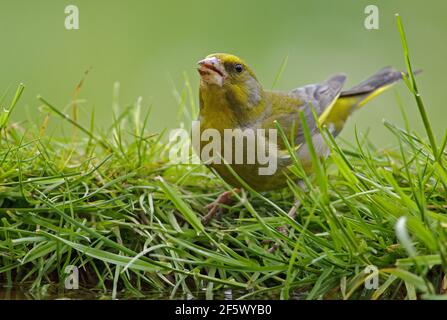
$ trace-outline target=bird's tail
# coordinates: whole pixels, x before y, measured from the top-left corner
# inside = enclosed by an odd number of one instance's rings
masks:
[[[355,98],[351,101],[355,102],[355,106],[359,108],[378,95],[384,91],[389,88],[396,82],[402,78],[402,73],[399,71],[391,67],[385,67],[372,76],[357,85],[346,91],[342,91],[340,95],[340,99],[346,99]]]
[[[347,119],[353,111],[361,107],[369,101],[389,88],[395,83],[401,79],[403,74],[399,71],[391,67],[385,67],[372,76],[348,90],[341,92],[339,97],[332,107],[332,109],[327,117],[324,121],[324,124],[333,129],[333,134],[338,134],[342,129]]]

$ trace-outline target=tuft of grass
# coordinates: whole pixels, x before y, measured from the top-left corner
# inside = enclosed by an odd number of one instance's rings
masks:
[[[23,84],[20,84],[17,89],[14,97],[8,109],[6,107],[2,106],[3,100],[6,94],[0,99],[0,130],[4,128],[7,124],[10,116],[21,96],[25,88]]]
[[[81,287],[100,296],[119,297],[154,297],[154,292],[168,298],[191,296],[210,299],[230,294],[233,298],[334,299],[393,299],[446,298],[447,244],[447,189],[446,154],[447,130],[441,144],[437,145],[411,69],[405,35],[398,19],[409,76],[409,93],[414,94],[427,134],[427,139],[412,131],[405,119],[410,107],[402,108],[405,128],[385,121],[383,126],[395,136],[395,148],[381,149],[371,143],[366,136],[356,132],[356,145],[340,144],[322,127],[323,135],[331,150],[331,156],[324,162],[313,152],[310,133],[303,118],[305,139],[309,143],[315,175],[307,176],[290,143],[285,141],[293,160],[289,175],[289,187],[278,192],[259,193],[249,188],[241,195],[235,194],[238,202],[227,209],[224,215],[205,227],[200,220],[205,213],[205,206],[230,187],[202,165],[173,164],[167,161],[171,145],[163,133],[150,132],[148,109],[145,115],[141,99],[124,109],[114,102],[114,120],[110,128],[96,129],[93,116],[88,129],[40,96],[44,120],[25,126],[9,122],[9,115],[23,93],[23,85],[19,87],[0,126],[0,283],[8,287],[23,285],[36,297],[44,297],[50,283],[63,293],[67,266],[76,266],[79,270]],[[74,127],[71,136],[55,137],[46,132],[47,123],[55,117],[62,118]],[[182,112],[192,118],[196,112],[191,86],[188,80],[185,88],[179,96],[180,104],[184,109],[189,101],[191,112]],[[378,287],[372,289],[364,284],[372,280],[371,268],[377,269]],[[300,203],[295,220],[286,214],[298,199]],[[283,225],[289,225],[287,236],[276,229]],[[302,180],[305,188],[293,182],[297,176]],[[273,252],[268,250],[275,242],[279,248]],[[120,95],[116,84],[114,96]],[[279,127],[281,138],[287,139]]]

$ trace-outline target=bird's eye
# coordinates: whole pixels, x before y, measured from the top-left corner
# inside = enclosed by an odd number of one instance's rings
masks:
[[[238,73],[241,73],[244,69],[242,65],[240,64],[236,64],[234,68],[236,69],[234,70]]]

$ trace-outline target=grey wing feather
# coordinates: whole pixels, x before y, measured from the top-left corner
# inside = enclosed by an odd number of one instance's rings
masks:
[[[312,84],[302,87],[294,89],[289,93],[303,101],[308,105],[312,104],[317,114],[318,115],[322,114],[327,107],[331,105],[334,100],[340,93],[344,83],[346,79],[346,76],[342,74],[336,74],[325,81],[321,84]]]
[[[290,94],[304,102],[303,111],[309,127],[309,128],[313,134],[317,128],[312,112],[312,106],[315,110],[317,116],[321,115],[334,101],[340,94],[341,90],[346,79],[346,76],[342,74],[337,74],[332,76],[322,83],[320,84],[311,84],[291,90]],[[305,141],[303,132],[302,133],[301,125],[295,140],[296,145]]]

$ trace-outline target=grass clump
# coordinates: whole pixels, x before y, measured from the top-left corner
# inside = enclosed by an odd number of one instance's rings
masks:
[[[166,297],[191,296],[212,298],[231,291],[233,298],[269,297],[319,299],[394,299],[445,298],[447,262],[447,189],[446,152],[447,130],[441,143],[437,145],[410,66],[403,29],[399,23],[410,77],[406,82],[416,101],[428,134],[428,140],[412,131],[406,121],[404,129],[385,121],[384,126],[395,136],[396,148],[383,150],[376,147],[364,136],[356,132],[356,144],[339,144],[328,134],[324,134],[332,153],[327,161],[312,158],[317,174],[306,177],[297,158],[289,175],[303,177],[304,189],[291,182],[286,190],[261,194],[252,190],[236,195],[239,201],[218,220],[205,227],[201,222],[205,206],[229,187],[202,165],[169,164],[168,155],[171,147],[163,133],[155,134],[148,130],[149,113],[142,116],[141,100],[115,114],[113,125],[103,130],[96,129],[93,121],[87,129],[70,117],[41,97],[43,122],[25,126],[9,122],[9,116],[24,88],[20,86],[0,123],[0,282],[8,287],[25,282],[33,292],[55,283],[63,289],[67,266],[78,266],[81,286],[117,297],[122,291],[134,297],[143,297],[148,292],[163,292]],[[47,133],[47,122],[54,116],[62,117],[74,127],[72,134],[64,137],[53,137]],[[297,199],[301,202],[296,220],[286,215]],[[285,224],[289,226],[287,236],[276,229]],[[268,251],[272,244],[278,244],[278,250]],[[77,110],[75,99],[71,109]]]

